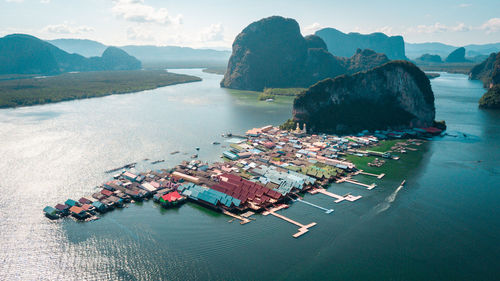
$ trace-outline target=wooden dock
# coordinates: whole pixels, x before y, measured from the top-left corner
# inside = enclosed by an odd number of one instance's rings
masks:
[[[233,217],[235,219],[241,220],[240,221],[240,223],[241,225],[251,222],[251,220],[247,218],[234,214],[226,210],[221,211],[226,215]]]
[[[316,221],[309,224],[305,225],[302,224],[289,218],[282,215],[276,213],[276,211],[280,210],[284,208],[288,208],[289,206],[285,204],[282,204],[274,208],[268,210],[262,213],[262,215],[266,216],[268,215],[272,215],[276,217],[286,221],[299,227],[298,232],[292,235],[295,238],[297,238],[304,234],[308,232],[310,228],[316,225]]]
[[[360,170],[355,174],[359,174],[366,175],[376,177],[378,179],[380,179],[384,177],[385,175],[384,173],[380,174],[376,175],[378,174],[369,173],[362,171],[364,170]]]
[[[361,186],[365,187],[369,190],[371,190],[377,186],[375,183],[370,184],[365,184],[357,181],[348,177],[344,177],[346,178],[342,178],[336,181],[336,183],[341,183],[345,182]]]
[[[320,193],[333,198],[337,200],[333,201],[336,203],[339,203],[345,200],[346,201],[353,202],[363,197],[361,196],[354,196],[350,194],[347,194],[343,196],[335,194],[326,190],[327,189],[320,188],[309,191],[311,194],[315,194]]]

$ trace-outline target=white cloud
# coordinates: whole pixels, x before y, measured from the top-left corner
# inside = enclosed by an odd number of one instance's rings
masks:
[[[94,31],[94,28],[87,26],[81,25],[83,26],[71,26],[71,25],[67,23],[62,23],[64,24],[58,24],[45,26],[42,30],[44,32],[60,34],[75,34],[86,33]]]
[[[461,8],[464,8],[472,6],[472,4],[466,3],[461,3],[463,4],[459,4],[460,9]]]
[[[219,24],[212,24],[208,27],[202,30],[201,35],[201,41],[208,42],[219,41],[223,41],[224,39],[224,28],[221,23],[217,23]]]
[[[385,26],[375,29],[375,32],[379,32],[383,33],[387,35],[392,35],[393,33],[393,28],[389,26]]]
[[[408,34],[409,33],[423,33],[430,34],[434,33],[455,32],[466,32],[471,30],[472,28],[468,26],[463,23],[458,23],[457,25],[453,26],[448,26],[437,22],[431,25],[419,25],[415,27],[411,27],[407,29]]]
[[[492,18],[490,19],[482,25],[481,24],[480,29],[485,30],[487,34],[500,31],[500,18]]]
[[[150,42],[155,41],[155,37],[153,32],[149,28],[145,28],[141,26],[129,26],[127,30],[127,38],[131,40],[138,41],[145,41]]]
[[[144,4],[144,0],[114,0],[114,6],[112,7],[112,11],[115,16],[123,19],[127,21],[143,23],[170,24],[182,24],[182,15],[178,15],[174,17],[170,16],[166,8],[155,8],[151,6]]]
[[[303,34],[308,35],[308,34],[312,34],[319,30],[323,28],[323,26],[317,22],[314,22],[314,23],[303,28]]]
[[[5,0],[5,2],[12,3],[20,3],[25,1],[23,0]]]

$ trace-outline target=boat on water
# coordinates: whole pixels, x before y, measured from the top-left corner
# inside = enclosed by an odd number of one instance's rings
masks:
[[[214,145],[220,145],[220,142],[215,141],[211,143]]]

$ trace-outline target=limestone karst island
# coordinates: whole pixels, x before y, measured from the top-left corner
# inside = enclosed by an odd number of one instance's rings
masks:
[[[472,2],[436,1],[404,2],[336,1],[197,1],[174,2],[151,0],[76,1],[8,1],[0,3],[0,156],[0,230],[0,280],[480,280],[497,280],[500,231],[500,160],[500,6],[493,1]]]

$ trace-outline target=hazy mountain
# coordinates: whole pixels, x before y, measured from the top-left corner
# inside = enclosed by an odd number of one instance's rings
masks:
[[[328,47],[329,52],[337,56],[348,57],[353,56],[357,49],[371,49],[378,53],[383,53],[390,59],[394,60],[407,59],[405,55],[405,48],[404,41],[402,36],[388,36],[382,33],[363,34],[357,33],[349,33],[347,34],[333,28],[325,28],[316,32],[315,34],[323,39]]]
[[[436,42],[428,43],[411,43],[405,42],[406,55],[411,59],[414,59],[424,54],[431,54],[438,55],[442,57],[445,57],[454,50],[460,46],[454,46]],[[466,50],[465,57],[474,57],[480,55],[488,55],[493,52],[497,52],[500,51],[500,43],[493,43],[491,44],[484,44],[482,45],[474,44],[463,46]]]
[[[53,40],[48,40],[46,41],[65,51],[69,53],[76,53],[81,55],[87,57],[101,56],[107,47],[107,46],[99,42],[91,40],[85,39],[57,39]]]
[[[169,46],[134,45],[128,45],[119,47],[124,50],[129,54],[135,57],[144,63],[149,63],[171,64],[180,65],[188,63],[191,66],[199,66],[207,64],[226,64],[230,56],[231,52],[227,50],[201,49],[196,49],[187,47]],[[85,39],[56,39],[47,41],[64,50],[70,53],[77,53],[88,57],[99,56],[103,53],[107,46],[99,42]]]
[[[0,38],[0,74],[55,74],[63,72],[78,71],[119,70],[124,70],[141,69],[141,62],[123,51],[113,47],[106,49],[102,57],[95,57],[87,58],[77,54],[70,54],[47,42],[39,39],[33,36],[22,34],[13,34]]]
[[[187,47],[169,46],[140,46],[130,45],[119,47],[122,49],[146,63],[153,62],[179,62],[188,61],[211,62],[224,61],[226,63],[232,53],[229,51],[221,51],[209,49],[196,49]]]

